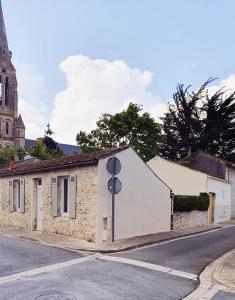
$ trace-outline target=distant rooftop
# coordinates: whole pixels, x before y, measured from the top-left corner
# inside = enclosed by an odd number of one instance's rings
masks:
[[[79,154],[80,152],[80,146],[75,145],[63,144],[58,143],[58,146],[63,153],[67,155],[71,155],[75,153]],[[26,139],[25,144],[26,149],[28,149],[32,147],[36,142],[36,140]]]

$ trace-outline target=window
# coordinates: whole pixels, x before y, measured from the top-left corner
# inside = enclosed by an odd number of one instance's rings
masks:
[[[69,177],[61,177],[61,215],[66,217],[68,216],[69,192]]]
[[[5,105],[7,106],[8,105],[9,95],[9,80],[7,76],[5,83]]]
[[[75,219],[76,217],[76,198],[77,188],[76,190],[77,183],[76,176],[60,176],[58,177],[52,177],[51,180],[51,215],[54,217],[60,217],[60,216],[68,218]]]
[[[13,212],[24,212],[24,180],[14,180],[9,182],[9,195],[10,211]]]
[[[23,212],[24,208],[24,204],[22,200],[23,195],[22,191],[24,190],[24,181],[16,180],[12,181],[14,182],[10,182],[10,200],[11,210],[14,211],[19,212]]]
[[[15,195],[16,211],[19,212],[20,210],[20,206],[21,208],[20,201],[20,181],[15,181]]]
[[[9,132],[9,124],[10,123],[6,122],[6,133],[8,136]]]

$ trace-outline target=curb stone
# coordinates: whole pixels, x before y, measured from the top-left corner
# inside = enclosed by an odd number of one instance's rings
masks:
[[[15,236],[12,234],[7,234],[3,232],[2,233],[0,229],[0,234],[7,237],[14,238],[21,240],[28,241],[35,243],[38,243],[43,245],[71,251],[82,252],[94,253],[100,252],[98,253],[104,254],[122,252],[138,249],[144,247],[154,245],[158,245],[158,244],[186,237],[194,236],[200,234],[206,233],[211,231],[215,231],[224,228],[221,226],[216,226],[218,227],[205,229],[200,231],[183,234],[179,234],[178,236],[174,236],[160,239],[161,240],[149,241],[143,242],[139,244],[128,246],[121,248],[114,249],[110,248],[105,249],[101,247],[97,246],[97,248],[92,249],[86,248],[88,249],[77,247],[59,245],[59,243],[49,243],[38,237],[23,236]]]
[[[216,260],[208,266],[206,268],[201,274],[200,277],[200,284],[198,288],[193,292],[183,299],[186,300],[209,300],[213,298],[219,291],[230,292],[235,293],[235,286],[223,280],[220,276],[222,270],[224,265],[229,258],[235,253],[235,249],[233,249],[222,256]]]

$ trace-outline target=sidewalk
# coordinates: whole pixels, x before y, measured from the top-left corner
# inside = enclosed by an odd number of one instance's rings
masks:
[[[214,225],[200,226],[190,227],[167,232],[159,233],[143,236],[136,237],[117,241],[113,243],[109,242],[105,242],[101,244],[90,243],[85,241],[72,238],[67,236],[59,235],[55,235],[42,233],[35,231],[32,232],[21,229],[17,229],[12,227],[0,227],[0,234],[7,236],[16,238],[24,240],[28,240],[51,246],[73,250],[80,251],[97,252],[108,253],[127,250],[158,243],[185,236],[192,235],[217,229],[235,224],[235,221],[228,222]]]
[[[207,267],[200,277],[200,286],[191,294],[183,299],[186,300],[229,300],[235,299],[235,248],[221,257]]]

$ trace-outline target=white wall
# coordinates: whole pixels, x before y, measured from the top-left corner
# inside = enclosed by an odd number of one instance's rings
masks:
[[[198,195],[202,192],[206,192],[207,184],[207,175],[203,173],[189,169],[189,168],[182,166],[178,164],[162,158],[158,156],[157,156],[148,162],[148,164],[152,169],[162,180],[168,184],[176,195]]]
[[[170,230],[171,205],[170,192],[170,188],[163,183],[152,171],[138,156],[131,148],[129,148],[115,155],[120,159],[123,168],[118,176],[122,183],[122,191],[116,196],[115,203],[115,239],[120,239]],[[98,224],[98,230],[97,241],[101,242],[105,238],[104,233],[103,218],[108,217],[111,224],[111,195],[107,188],[107,183],[111,176],[108,173],[106,169],[107,158],[99,161],[98,172],[99,187]],[[108,224],[108,228],[111,229],[110,224]]]
[[[210,193],[215,193],[215,207],[214,218],[214,222],[217,223],[225,221],[230,220],[231,208],[231,183],[212,177],[208,176],[208,183],[207,192]]]
[[[235,169],[229,168],[227,168],[228,176],[227,180],[228,179],[232,184],[231,199],[231,218],[235,218]]]

